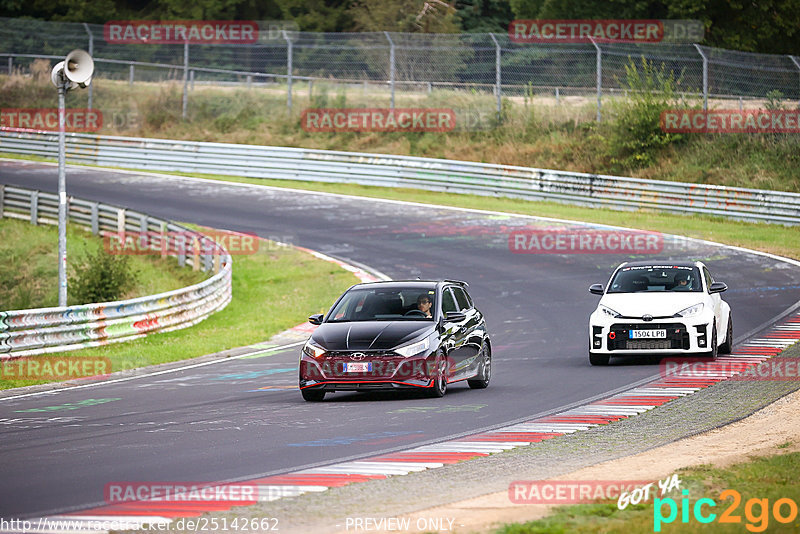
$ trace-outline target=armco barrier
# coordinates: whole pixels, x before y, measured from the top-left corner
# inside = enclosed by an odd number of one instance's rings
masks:
[[[0,312],[0,359],[62,351],[133,339],[150,333],[171,331],[193,325],[225,307],[231,300],[231,285],[232,263],[230,255],[208,238],[187,228],[134,211],[94,202],[71,198],[68,202],[68,217],[70,221],[90,229],[95,233],[147,232],[156,248],[160,246],[158,235],[162,232],[179,232],[197,237],[198,248],[194,254],[181,251],[176,255],[180,265],[189,265],[196,269],[217,270],[212,276],[200,283],[173,291],[121,301],[62,307]],[[28,220],[34,223],[57,223],[58,213],[57,195],[23,188],[0,185],[0,216]]]
[[[745,220],[800,225],[800,194],[774,191],[660,181],[482,163],[388,155],[246,145],[103,136],[84,134],[67,134],[67,160],[71,162],[160,171],[175,171],[305,181],[350,183],[541,200],[628,210],[646,208],[682,213],[703,213]],[[57,157],[57,134],[40,132],[25,133],[2,131],[0,135],[0,152]]]

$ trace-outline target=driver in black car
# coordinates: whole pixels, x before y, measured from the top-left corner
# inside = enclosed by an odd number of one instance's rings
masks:
[[[425,314],[426,318],[432,318],[431,309],[432,305],[432,301],[431,297],[425,294],[423,294],[418,297],[417,302],[417,309]]]

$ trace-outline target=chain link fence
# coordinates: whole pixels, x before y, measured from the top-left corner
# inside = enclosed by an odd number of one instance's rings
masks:
[[[500,113],[503,98],[546,96],[558,102],[573,95],[597,107],[597,116],[600,120],[603,101],[624,91],[625,65],[645,59],[676,74],[680,94],[693,98],[740,101],[772,99],[800,100],[800,61],[797,57],[739,52],[689,44],[630,44],[626,43],[580,44],[516,44],[506,34],[472,33],[453,34],[355,33],[317,33],[290,31],[264,33],[254,44],[118,44],[105,41],[102,25],[0,18],[0,73],[25,72],[37,57],[57,61],[74,48],[84,48],[95,57],[97,78],[133,83],[174,81],[183,85],[183,116],[188,108],[189,92],[198,85],[269,86],[285,93],[287,109],[298,111],[298,96],[311,103],[316,85],[358,96],[359,103],[371,106],[408,106],[437,91],[447,90],[467,94]]]

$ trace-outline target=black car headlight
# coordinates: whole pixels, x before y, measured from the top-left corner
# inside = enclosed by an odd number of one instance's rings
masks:
[[[302,352],[308,356],[317,359],[321,358],[325,354],[326,350],[322,347],[309,339],[303,347]]]
[[[394,352],[404,357],[408,357],[416,355],[422,353],[426,351],[430,348],[430,342],[428,337],[420,341],[415,342],[411,344],[400,347],[393,349],[393,353]]]

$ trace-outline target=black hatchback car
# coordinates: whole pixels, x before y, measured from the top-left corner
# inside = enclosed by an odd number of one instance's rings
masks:
[[[451,280],[437,281],[414,280],[367,283],[357,284],[346,291],[326,314],[311,315],[308,321],[319,326],[302,348],[299,369],[299,387],[306,401],[321,401],[328,391],[367,391],[381,389],[417,389],[426,391],[431,397],[442,397],[451,383],[466,380],[471,388],[487,388],[491,375],[491,345],[482,313],[474,307],[465,282]]]

